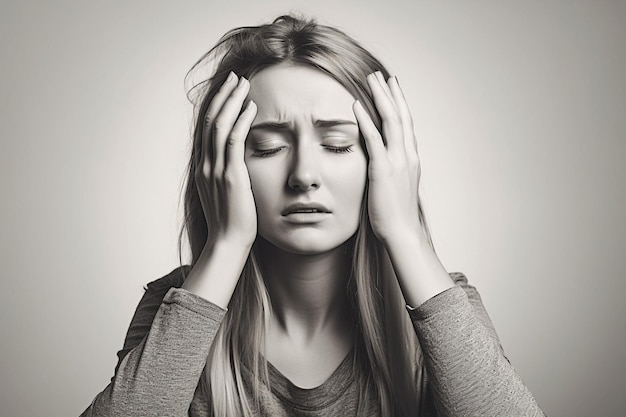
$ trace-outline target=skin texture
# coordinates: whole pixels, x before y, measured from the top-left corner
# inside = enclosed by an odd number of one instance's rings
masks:
[[[256,103],[259,109],[247,139],[245,156],[257,210],[259,233],[264,239],[285,251],[302,254],[316,254],[335,249],[349,239],[357,230],[360,210],[365,188],[367,173],[367,159],[360,143],[359,131],[352,107],[355,98],[335,80],[315,69],[304,66],[274,66],[259,72],[250,81],[250,91],[248,97]],[[329,209],[330,213],[307,213],[283,215],[285,208],[296,202],[317,202]]]

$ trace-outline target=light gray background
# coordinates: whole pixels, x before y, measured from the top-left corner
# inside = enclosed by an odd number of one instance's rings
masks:
[[[626,5],[616,1],[484,2],[437,3],[428,1],[323,1],[209,2],[99,1],[4,1],[0,10],[0,126],[1,266],[0,301],[0,415],[5,416],[77,416],[109,381],[129,322],[145,285],[177,266],[178,199],[188,147],[190,108],[185,99],[182,81],[188,67],[230,27],[262,23],[292,9],[315,15],[322,21],[342,27],[376,53],[400,79],[415,116],[423,168],[424,197],[439,254],[449,271],[463,271],[480,291],[512,362],[549,416],[622,416],[626,363],[624,308],[626,256],[626,171]]]

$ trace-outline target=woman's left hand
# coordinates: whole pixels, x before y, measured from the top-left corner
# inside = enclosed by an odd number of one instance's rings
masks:
[[[368,174],[369,184],[368,206],[370,223],[376,236],[384,243],[388,244],[395,239],[401,239],[409,233],[422,233],[418,213],[418,191],[420,175],[420,167],[411,114],[403,94],[395,77],[391,77],[387,83],[380,72],[368,75],[367,80],[372,92],[376,108],[382,119],[382,136],[360,102],[355,102],[353,109],[361,132],[364,137],[369,158]]]

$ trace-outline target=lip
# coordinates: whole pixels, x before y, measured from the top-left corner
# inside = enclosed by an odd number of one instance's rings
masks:
[[[311,213],[295,212],[282,217],[283,221],[290,224],[297,225],[313,225],[321,223],[327,220],[331,214],[319,212]]]
[[[281,212],[282,216],[294,215],[303,216],[311,216],[332,213],[327,207],[320,203],[314,202],[297,202],[289,205]],[[313,212],[307,213],[306,210],[316,210]]]

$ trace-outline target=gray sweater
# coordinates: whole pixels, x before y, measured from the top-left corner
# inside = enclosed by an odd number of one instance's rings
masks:
[[[199,387],[199,381],[213,339],[226,312],[214,304],[181,288],[183,276],[181,268],[149,284],[129,327],[123,349],[118,352],[119,361],[110,384],[97,396],[81,416],[85,417],[108,416],[180,416],[205,417],[210,415],[207,399]],[[497,416],[515,417],[544,415],[531,394],[504,355],[497,336],[476,289],[469,285],[463,274],[452,273],[456,286],[428,300],[416,309],[408,311],[423,351],[427,378],[421,383],[426,384],[426,400],[419,417],[438,417]],[[323,384],[310,390],[297,387],[268,362],[270,383],[254,395],[261,399],[261,416],[356,416],[359,388],[354,375],[352,351]],[[379,416],[379,412],[372,392],[367,416]]]

